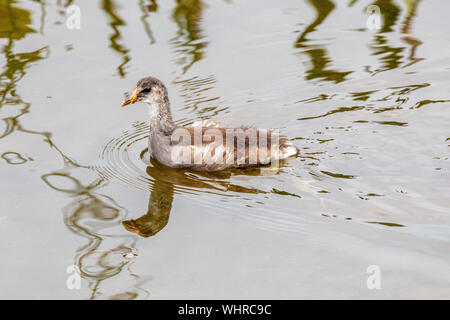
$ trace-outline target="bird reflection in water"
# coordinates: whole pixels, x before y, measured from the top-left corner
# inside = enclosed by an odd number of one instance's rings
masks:
[[[280,161],[280,167],[271,169],[243,169],[227,170],[219,172],[208,173],[204,172],[195,172],[187,170],[170,168],[154,160],[151,160],[151,166],[147,166],[147,173],[154,181],[151,191],[149,200],[147,213],[136,219],[122,221],[123,226],[129,231],[137,234],[143,237],[149,237],[155,235],[165,227],[168,223],[174,197],[174,193],[179,190],[189,191],[196,190],[224,195],[228,192],[234,192],[242,194],[258,194],[267,192],[259,189],[246,187],[230,183],[230,178],[237,175],[244,176],[258,176],[270,172],[270,174],[277,174],[281,171],[282,167],[288,165],[288,160]]]

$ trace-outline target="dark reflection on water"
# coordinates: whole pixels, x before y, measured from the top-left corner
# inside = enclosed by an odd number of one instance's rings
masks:
[[[148,20],[149,16],[149,12],[157,12],[158,8],[158,6],[156,0],[151,0],[149,4],[144,4],[147,2],[143,0],[139,0],[139,6],[141,10],[142,13],[141,20],[144,26],[144,29],[149,39],[151,44],[155,43],[155,39],[149,22]]]
[[[29,26],[32,24],[30,11],[15,6],[13,1],[4,0],[0,2],[0,12],[2,12],[0,23],[0,38],[7,38],[11,40],[19,40],[29,33],[37,32]]]
[[[218,192],[235,192],[243,194],[248,194],[267,193],[264,191],[253,188],[248,188],[230,183],[229,180],[231,176],[241,175],[256,176],[260,174],[260,170],[231,170],[214,173],[202,173],[176,169],[165,166],[151,159],[151,166],[148,166],[146,172],[153,180],[148,206],[148,210],[146,214],[135,220],[127,220],[123,222],[124,227],[129,231],[136,233],[144,237],[149,237],[154,235],[167,225],[173,202],[175,187],[179,190],[181,189],[192,190],[200,190],[203,192],[210,190]]]
[[[64,216],[64,222],[70,231],[88,240],[86,244],[79,248],[75,254],[74,263],[79,268],[81,277],[89,282],[89,288],[92,289],[90,299],[103,298],[104,294],[101,290],[102,282],[115,276],[126,270],[132,275],[131,269],[127,268],[133,260],[126,257],[131,254],[134,258],[136,241],[134,237],[121,234],[111,234],[108,230],[118,224],[127,215],[127,210],[119,205],[110,197],[97,193],[97,190],[102,188],[105,182],[101,179],[97,179],[84,186],[78,179],[65,172],[69,171],[67,167],[62,170],[43,175],[42,178],[45,183],[54,190],[68,194],[72,200],[63,210]],[[141,290],[145,297],[149,293],[139,288],[137,283],[134,292],[127,292],[115,295],[111,298],[123,297],[136,298]],[[135,283],[140,281],[140,277],[133,274]],[[73,186],[67,188],[67,183]],[[62,184],[64,187],[57,186]]]
[[[374,36],[373,43],[371,46],[374,55],[380,56],[380,60],[382,67],[376,70],[371,70],[372,74],[393,69],[400,67],[407,67],[424,59],[415,57],[415,52],[418,46],[422,44],[422,42],[416,38],[409,35],[411,29],[411,25],[417,9],[420,0],[405,1],[407,8],[405,20],[401,24],[400,32],[406,35],[403,39],[408,46],[410,46],[410,52],[408,57],[405,56],[405,47],[395,47],[389,45],[389,41],[384,34],[392,32],[397,23],[401,13],[401,9],[394,1],[388,0],[378,0],[372,4],[379,6],[383,17],[383,25],[378,33]],[[406,63],[405,58],[411,62]]]
[[[402,23],[401,33],[405,34],[404,41],[410,48],[409,56],[405,57],[405,47],[397,47],[389,45],[389,41],[384,34],[393,32],[401,13],[401,9],[393,0],[379,0],[372,3],[380,8],[383,24],[380,30],[374,34],[372,43],[370,47],[373,51],[373,55],[378,56],[382,67],[375,70],[368,70],[372,74],[397,68],[401,66],[407,67],[424,59],[422,58],[416,58],[415,54],[417,47],[423,43],[416,38],[409,35],[413,18],[416,14],[417,8],[420,0],[410,1],[405,1],[407,6],[407,10],[405,19]],[[336,7],[333,1],[327,0],[309,0],[308,3],[316,10],[316,17],[303,31],[297,39],[295,43],[295,48],[301,49],[301,53],[309,56],[310,63],[310,67],[306,72],[306,80],[315,80],[330,81],[338,83],[346,80],[353,71],[341,71],[330,69],[330,65],[334,62],[322,44],[312,43],[308,36],[318,29],[319,26],[332,14]],[[350,8],[357,1],[353,1],[349,5]],[[405,63],[404,58],[406,58],[411,62]]]
[[[417,38],[410,35],[412,26],[413,19],[416,14],[417,9],[418,5],[422,0],[412,0],[410,1],[406,1],[407,9],[407,14],[405,19],[403,23],[403,27],[401,28],[401,32],[406,35],[402,38],[410,47],[410,53],[408,57],[409,63],[402,67],[408,67],[420,61],[424,60],[424,58],[418,58],[415,56],[417,47],[424,43]]]
[[[400,13],[401,10],[399,6],[395,4],[395,1],[389,0],[379,0],[372,3],[372,4],[377,6],[380,8],[380,12],[383,17],[382,22],[383,20],[383,24],[379,32],[380,33],[392,32],[395,25],[399,17]]]
[[[174,191],[173,184],[156,180],[151,192],[148,205],[148,210],[146,214],[136,219],[122,221],[124,227],[129,231],[141,235],[139,236],[148,237],[153,236],[166,226],[168,222],[172,206]]]
[[[67,194],[74,200],[62,210],[64,214],[64,221],[69,230],[88,239],[88,243],[80,248],[75,254],[74,262],[79,268],[82,277],[89,281],[89,285],[92,290],[91,298],[95,298],[100,295],[99,290],[101,282],[118,274],[133,261],[122,258],[126,254],[135,252],[135,238],[128,236],[117,236],[118,239],[122,238],[119,243],[112,246],[100,247],[111,238],[117,237],[111,234],[106,237],[100,231],[119,224],[126,214],[126,210],[118,205],[113,199],[105,195],[98,194],[94,191],[103,187],[104,183],[101,179],[97,179],[85,187],[79,180],[71,175],[70,170],[88,168],[78,164],[55,145],[50,132],[27,129],[20,123],[20,118],[30,112],[31,104],[23,100],[17,92],[16,86],[25,75],[28,67],[33,63],[46,59],[49,55],[49,47],[44,47],[34,51],[15,53],[13,49],[15,41],[23,39],[27,34],[37,32],[29,26],[32,22],[30,12],[14,6],[14,1],[0,1],[0,38],[5,38],[9,41],[2,49],[6,62],[0,77],[1,96],[0,101],[0,111],[6,105],[15,106],[16,110],[14,115],[1,119],[6,123],[5,130],[0,133],[0,139],[7,138],[15,132],[42,136],[44,141],[51,149],[56,150],[63,160],[64,168],[42,175],[43,182],[56,191]],[[1,156],[8,164],[21,164],[33,159],[29,156],[25,156],[13,151],[3,152]],[[127,292],[115,295],[110,298],[136,298],[141,290],[147,296],[147,291],[139,289],[137,284],[133,292]],[[111,2],[105,0],[104,5],[105,11],[109,11],[115,20],[110,25],[116,30],[120,22],[112,12],[113,6]],[[121,35],[117,32],[111,37],[112,47],[123,53],[127,52],[114,42]],[[41,33],[44,27],[45,4],[40,1],[42,10]],[[141,280],[127,268],[128,272],[132,275],[136,283]],[[68,182],[72,184],[71,188],[57,186],[61,183],[64,185]],[[123,74],[123,63],[119,68],[119,72]],[[73,1],[67,1],[64,6],[70,5]]]
[[[107,15],[109,19],[109,24],[113,31],[110,37],[110,48],[111,48],[122,56],[122,62],[117,68],[119,76],[123,78],[126,75],[125,68],[126,65],[131,59],[128,54],[129,50],[124,45],[119,43],[122,37],[120,31],[120,27],[125,25],[125,21],[120,18],[117,12],[117,5],[114,0],[102,0],[102,8]]]
[[[29,26],[31,23],[31,14],[26,10],[15,7],[13,2],[3,0],[0,4],[0,10],[2,13],[0,23],[0,38],[7,38],[7,44],[3,46],[2,51],[6,62],[3,70],[0,76],[0,111],[6,105],[16,106],[13,116],[2,118],[5,123],[5,128],[3,132],[0,132],[0,139],[4,138],[16,131],[32,134],[38,134],[44,136],[46,141],[51,144],[50,138],[51,134],[47,132],[39,132],[24,128],[20,121],[21,117],[30,111],[31,104],[23,100],[17,92],[16,88],[21,79],[25,76],[26,70],[31,64],[44,59],[48,57],[49,51],[49,47],[43,47],[34,51],[15,53],[14,48],[15,41],[22,40],[27,34],[37,32]]]
[[[2,158],[9,164],[15,165],[22,164],[32,159],[28,157],[29,158],[26,158],[20,154],[16,152],[5,152],[1,155],[1,159]]]
[[[373,55],[379,55],[382,63],[382,67],[376,70],[372,71],[372,73],[376,73],[397,68],[401,65],[403,56],[402,54],[405,48],[403,47],[392,47],[388,45],[388,41],[385,37],[381,35],[374,36],[374,44],[370,47],[374,50]]]
[[[191,68],[193,64],[202,59],[204,54],[203,51],[207,43],[203,38],[201,26],[202,13],[205,6],[201,0],[176,0],[176,5],[173,11],[172,17],[178,27],[177,35],[172,41],[176,54],[176,61],[182,68],[182,74],[186,73]]]
[[[327,50],[316,44],[310,44],[307,42],[311,41],[306,37],[311,33],[316,31],[317,27],[321,25],[328,16],[335,8],[335,6],[333,2],[329,0],[309,0],[308,2],[313,6],[317,14],[316,19],[307,26],[300,36],[296,39],[295,47],[302,50],[301,52],[308,55],[310,59],[310,67],[306,72],[306,80],[312,80],[316,79],[330,81],[337,83],[344,81],[348,75],[352,73],[352,71],[343,72],[329,69],[329,65],[333,62],[332,61],[327,52]]]
[[[178,27],[176,36],[169,41],[173,49],[175,62],[180,68],[177,72],[177,76],[173,82],[179,89],[179,91],[184,100],[184,108],[192,110],[198,119],[208,119],[227,109],[226,107],[220,107],[213,104],[219,99],[219,97],[210,95],[209,92],[214,86],[216,80],[214,75],[203,76],[195,75],[190,75],[189,72],[193,65],[203,59],[208,42],[204,38],[202,27],[202,17],[206,4],[200,0],[176,0],[174,8],[172,12],[172,18]],[[179,120],[179,124],[188,124],[192,123],[192,118]]]

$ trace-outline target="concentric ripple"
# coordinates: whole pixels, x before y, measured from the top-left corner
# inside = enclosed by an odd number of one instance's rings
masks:
[[[149,125],[144,122],[140,122],[133,125],[133,129],[125,131],[122,135],[109,141],[103,149],[100,155],[101,164],[93,167],[99,174],[102,177],[108,180],[118,180],[130,186],[143,190],[151,190],[155,180],[146,173],[146,169],[149,164],[148,159],[146,161],[144,156],[149,154],[146,150],[149,133]]]

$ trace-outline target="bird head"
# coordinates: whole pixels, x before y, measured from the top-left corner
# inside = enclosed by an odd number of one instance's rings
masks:
[[[138,81],[135,88],[129,98],[123,101],[121,105],[122,107],[137,102],[145,102],[150,104],[164,102],[164,100],[168,99],[167,90],[163,83],[159,80],[155,78],[151,77],[146,77]]]

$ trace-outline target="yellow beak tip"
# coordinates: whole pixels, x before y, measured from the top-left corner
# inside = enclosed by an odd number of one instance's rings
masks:
[[[137,91],[135,90],[131,96],[127,99],[125,100],[121,103],[121,107],[123,107],[130,104],[134,104],[137,100]]]

